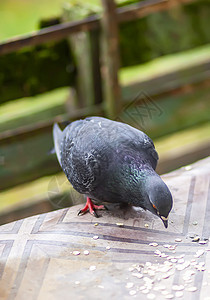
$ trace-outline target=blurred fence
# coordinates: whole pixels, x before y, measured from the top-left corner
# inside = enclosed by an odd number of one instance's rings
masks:
[[[68,119],[72,120],[94,114],[107,116],[116,119],[122,120],[144,129],[141,112],[136,117],[135,109],[140,106],[141,110],[147,106],[146,114],[152,111],[157,113],[153,118],[143,115],[147,120],[145,129],[151,137],[158,137],[209,120],[208,103],[210,88],[210,57],[200,62],[190,62],[188,66],[148,80],[134,82],[124,85],[119,84],[118,72],[121,67],[136,65],[160,56],[196,47],[210,42],[208,21],[210,17],[209,1],[175,0],[124,1],[117,8],[112,0],[102,0],[103,8],[99,14],[87,9],[85,16],[77,9],[76,14],[73,7],[67,7],[62,17],[51,25],[47,23],[41,26],[49,26],[34,33],[9,40],[0,44],[0,84],[1,94],[0,103],[27,96],[31,96],[63,86],[69,86],[74,95],[74,104],[67,114],[57,116],[54,120],[40,122],[6,131],[0,133],[0,148],[1,164],[0,175],[1,189],[3,189],[47,175],[55,173],[60,169],[55,158],[47,155],[48,150],[52,147],[51,129],[54,122]],[[195,150],[191,157],[201,157],[207,155],[209,145],[204,144],[201,148]],[[163,107],[167,114],[157,122],[158,107]],[[159,172],[170,171],[170,166],[166,164]],[[176,165],[183,164],[182,159]],[[189,163],[186,156],[184,162]],[[131,117],[135,115],[135,120]]]

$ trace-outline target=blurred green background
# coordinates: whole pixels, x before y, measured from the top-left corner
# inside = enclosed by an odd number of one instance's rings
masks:
[[[63,0],[52,0],[54,1],[46,0],[1,0],[0,3],[0,41],[5,39],[16,35],[20,35],[38,29],[38,24],[41,18],[45,18],[57,16],[61,14],[62,10],[62,6],[65,1]],[[87,2],[96,3],[100,3],[96,0],[91,0]]]

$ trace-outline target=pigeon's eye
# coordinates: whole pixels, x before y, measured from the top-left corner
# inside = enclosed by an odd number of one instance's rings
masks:
[[[156,206],[153,204],[153,208],[155,208],[157,210]]]

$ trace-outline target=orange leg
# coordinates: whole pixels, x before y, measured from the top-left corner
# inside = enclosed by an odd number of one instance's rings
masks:
[[[98,217],[97,212],[96,214],[96,209],[105,209],[104,205],[97,205],[93,204],[92,200],[88,197],[87,196],[87,201],[85,207],[78,212],[78,215],[81,215],[87,212],[88,211],[93,215],[96,217]]]

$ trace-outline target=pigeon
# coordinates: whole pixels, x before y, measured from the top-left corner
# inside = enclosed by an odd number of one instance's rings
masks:
[[[155,171],[158,160],[158,155],[155,149],[153,141],[143,132],[127,124],[95,116],[72,122],[62,131],[56,122],[53,129],[54,146],[58,161],[65,174],[75,190],[87,197],[87,201],[85,207],[78,212],[80,216],[88,211],[93,215],[97,217],[96,209],[104,209],[104,205],[96,205],[95,201],[101,204],[102,202],[126,204],[142,208],[149,211],[160,218],[167,229],[168,225],[168,217],[173,205],[172,195],[167,186]]]

